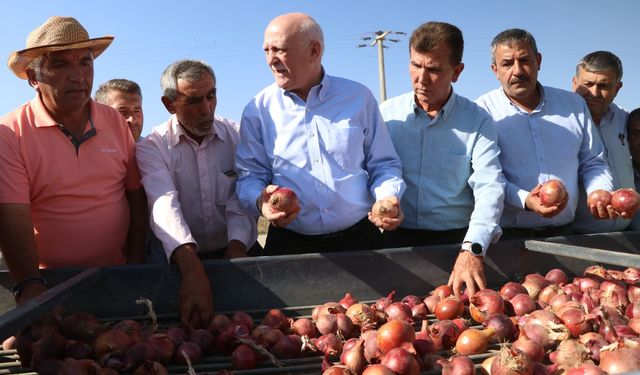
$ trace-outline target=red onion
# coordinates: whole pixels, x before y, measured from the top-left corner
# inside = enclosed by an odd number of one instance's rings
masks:
[[[290,335],[286,335],[280,338],[276,344],[272,347],[272,352],[276,357],[281,358],[295,358],[300,357],[301,353],[302,343],[300,336],[292,334]]]
[[[165,366],[169,364],[176,348],[174,341],[170,337],[165,334],[156,333],[149,336],[145,341],[152,346],[155,350],[158,355],[158,361]]]
[[[618,374],[640,369],[640,349],[621,348],[613,351],[605,350],[601,351],[601,361],[599,365],[601,369],[610,374]]]
[[[356,303],[351,306],[347,310],[345,315],[351,319],[354,325],[360,326],[362,330],[365,330],[371,326],[375,325],[376,317],[375,313],[367,304],[361,303]]]
[[[556,268],[547,272],[546,276],[545,274],[545,279],[550,282],[550,283],[561,287],[562,286],[568,283],[568,276],[563,270]]]
[[[237,324],[244,325],[250,332],[253,328],[253,320],[250,315],[245,312],[241,311],[237,311],[232,314],[231,319],[234,324]]]
[[[563,374],[568,375],[605,375],[605,372],[597,366],[593,364],[586,363],[572,369],[569,369]]]
[[[395,320],[393,319],[401,320],[410,324],[413,324],[413,317],[411,309],[407,304],[400,302],[394,302],[389,304],[384,311],[387,315],[389,320]]]
[[[400,301],[405,304],[406,304],[411,308],[416,305],[423,302],[422,301],[419,297],[418,297],[414,295],[407,295]]]
[[[580,291],[584,293],[588,293],[599,288],[601,283],[601,280],[593,279],[595,278],[586,277],[584,278],[574,278],[572,283],[578,286]],[[564,287],[568,287],[568,285]],[[569,294],[568,291],[567,294]]]
[[[364,356],[363,345],[363,340],[357,340],[352,347],[343,349],[343,351],[340,357],[340,361],[352,372],[355,374],[361,374],[367,364],[367,362]]]
[[[231,357],[231,364],[234,369],[243,370],[252,369],[256,367],[258,362],[257,356],[255,352],[250,346],[245,344],[241,344],[232,352]]]
[[[153,362],[158,360],[158,356],[155,350],[152,346],[145,342],[138,342],[133,345],[126,351],[125,358],[125,365],[122,371],[131,371],[136,369],[142,365],[147,362]]]
[[[436,295],[440,297],[442,299],[450,296],[453,295],[453,289],[449,286],[445,284],[446,285],[441,285],[435,288],[431,293],[431,295]]]
[[[511,349],[518,350],[524,353],[533,361],[542,361],[545,355],[545,350],[542,344],[535,340],[531,339],[525,335],[521,335],[517,340],[512,343]]]
[[[132,340],[135,343],[142,341],[145,335],[145,333],[142,324],[134,320],[128,319],[119,322],[113,326],[113,329],[121,330],[127,334]]]
[[[292,332],[300,336],[307,336],[310,338],[314,338],[318,336],[317,331],[315,326],[311,320],[307,318],[299,318],[292,323],[291,328]]]
[[[475,369],[473,361],[468,357],[464,355],[455,355],[447,360],[445,359],[438,360],[438,364],[442,365],[442,375],[475,375]]]
[[[514,282],[508,282],[503,285],[499,292],[499,293],[505,300],[509,300],[518,294],[528,294],[527,289],[521,284]]]
[[[630,328],[638,334],[640,334],[640,317],[636,318],[633,318],[629,320],[628,324],[629,328]]]
[[[133,343],[131,339],[127,334],[120,330],[108,330],[99,335],[94,342],[93,346],[95,357],[100,358],[107,353],[114,352],[125,353],[126,351]]]
[[[421,357],[427,354],[436,353],[437,349],[430,336],[429,337],[428,324],[428,320],[423,320],[421,330],[415,334],[415,339],[413,344],[416,351],[419,357]]]
[[[214,350],[216,345],[216,341],[211,333],[206,329],[196,329],[191,332],[189,336],[189,341],[196,343],[201,349],[204,356],[211,354]]]
[[[167,369],[163,365],[156,361],[151,362],[147,362],[137,368],[133,373],[133,375],[168,375]],[[98,373],[101,375],[107,375],[100,372]],[[220,375],[220,373],[216,374]]]
[[[412,344],[415,340],[415,332],[412,325],[400,320],[391,320],[380,327],[377,331],[377,343],[380,350],[384,354],[395,348],[400,347],[406,344]]]
[[[188,335],[187,334],[185,330],[181,327],[170,327],[169,329],[168,327],[166,334],[175,342],[176,346],[181,344],[182,342],[186,340]]]
[[[504,301],[500,295],[496,291],[489,289],[484,289],[477,292],[474,296],[470,297],[470,312],[473,319],[479,323],[483,322],[485,318],[492,314],[505,312],[505,306]]]
[[[498,313],[491,315],[484,320],[483,325],[485,327],[491,327],[495,330],[495,334],[491,338],[490,342],[494,343],[505,342],[512,342],[518,334],[517,330],[512,320],[504,314]]]
[[[379,311],[384,311],[388,305],[392,303],[393,302],[393,298],[396,292],[397,291],[393,290],[386,296],[388,297],[383,297],[377,300],[374,305],[375,309]]]
[[[605,279],[606,274],[606,270],[604,267],[596,265],[593,265],[586,267],[583,273],[583,275],[601,280]]]
[[[257,326],[252,332],[251,336],[255,339],[256,343],[263,346],[268,349],[274,346],[280,339],[284,334],[281,330],[272,327],[266,326]]]
[[[492,363],[491,368],[491,375],[531,375],[533,372],[533,366],[531,360],[523,353],[518,351],[512,350],[505,346],[503,346],[498,353]]]
[[[185,341],[179,346],[177,348],[174,354],[173,360],[177,363],[183,365],[188,365],[187,356],[192,363],[196,363],[201,361],[202,357],[202,350],[199,345],[194,343]]]
[[[290,323],[286,315],[279,309],[270,309],[265,315],[262,320],[260,324],[280,329],[284,332],[286,332],[290,325]],[[247,322],[240,322],[241,325]],[[249,329],[253,328],[248,326]],[[250,322],[253,324],[253,321]]]
[[[467,319],[463,318],[457,318],[450,321],[456,325],[460,334],[462,332],[464,331],[470,327],[469,321]]]
[[[539,294],[541,290],[550,284],[542,275],[538,274],[528,274],[522,284],[525,288],[532,299],[537,299]]]
[[[559,294],[554,296],[550,298],[549,304],[552,310],[556,310],[568,302],[572,300],[571,299],[568,294]]]
[[[546,303],[550,303],[551,299],[555,296],[559,294],[564,294],[564,292],[558,285],[554,284],[550,284],[541,290],[538,296],[538,300]]]
[[[586,315],[581,309],[575,308],[569,308],[564,310],[558,315],[568,329],[572,337],[577,338],[581,335],[588,332],[592,331],[594,327],[593,328],[592,322],[593,318]]]
[[[345,313],[346,309],[342,307],[339,303],[335,302],[328,302],[324,304],[315,307],[312,312],[312,321],[316,321],[318,316],[323,314],[336,313]]]
[[[640,282],[640,269],[632,267],[627,267],[623,272],[623,280],[628,284],[632,285],[637,283]]]
[[[350,338],[354,330],[354,325],[351,319],[343,313],[339,313],[335,314],[323,314],[318,317],[316,323],[316,327],[321,334],[334,333],[340,332],[345,338]]]
[[[397,375],[392,370],[385,366],[381,364],[374,364],[366,367],[362,375]]]
[[[426,319],[429,312],[425,304],[421,302],[418,304],[414,305],[411,309],[412,315],[414,319],[415,320]]]
[[[88,344],[84,342],[80,341],[72,340],[67,340],[66,348],[64,358],[83,359],[88,359],[92,358],[93,352],[92,347]]]
[[[83,341],[89,343],[93,342],[102,329],[97,318],[92,314],[81,312],[77,312],[64,317],[60,325],[61,332],[67,339],[71,339]]]
[[[434,313],[436,305],[443,298],[438,295],[433,295],[427,296],[423,301],[423,302],[427,307],[427,308],[430,313]]]
[[[640,301],[640,286],[638,285],[628,285],[627,290],[627,296],[630,302],[633,302]]]
[[[591,358],[588,350],[584,345],[577,341],[572,339],[568,339],[560,343],[557,350],[554,355],[550,356],[551,360],[555,363],[559,365],[560,368],[565,370],[576,367],[588,362],[591,362]]]
[[[454,296],[450,296],[439,301],[436,305],[434,313],[438,320],[451,320],[458,317],[462,316],[464,312],[464,304],[460,300],[460,299]]]
[[[454,346],[457,339],[460,333],[459,329],[452,321],[448,320],[444,320],[442,321],[437,321],[429,327],[429,335],[432,341],[435,345],[438,350],[443,350],[450,349]]]
[[[217,335],[224,331],[226,328],[232,324],[231,319],[227,316],[223,314],[214,314],[208,327],[208,329],[213,335]]]
[[[608,306],[618,309],[624,310],[629,303],[627,295],[626,285],[620,282],[616,282],[605,280],[601,284],[599,289],[603,291],[599,301],[601,305]]]
[[[609,342],[606,341],[603,336],[598,333],[594,332],[587,332],[579,337],[578,341],[586,347],[589,351],[591,357],[593,361],[600,362],[600,352],[602,347],[609,345]]]
[[[314,345],[321,351],[325,354],[333,356],[337,355],[341,352],[343,347],[342,342],[336,335],[332,333],[327,334],[323,335],[313,341]]]
[[[420,367],[413,354],[403,348],[395,348],[384,354],[381,360],[381,364],[387,367],[398,374],[409,375],[419,375],[420,371]]]
[[[513,306],[513,310],[516,316],[522,316],[530,313],[537,309],[534,300],[527,294],[518,294],[513,297],[510,301],[511,305]]]
[[[343,308],[347,309],[352,305],[358,302],[351,294],[347,292],[343,298],[339,301],[339,303]]]

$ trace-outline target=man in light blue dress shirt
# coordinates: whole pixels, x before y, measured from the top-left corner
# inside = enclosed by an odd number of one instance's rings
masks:
[[[462,287],[466,286],[468,294],[472,295],[478,290],[486,287],[483,258],[490,243],[498,239],[501,232],[498,224],[503,207],[504,191],[495,126],[491,117],[474,103],[454,92],[451,83],[456,82],[464,67],[461,61],[464,43],[462,33],[456,26],[440,22],[428,22],[416,29],[411,36],[409,71],[414,91],[386,100],[380,108],[403,166],[403,177],[408,187],[400,204],[405,217],[401,227],[383,234],[385,247],[421,246],[448,243],[459,243],[462,249],[454,265],[449,282],[456,295],[460,295]]]
[[[576,73],[572,81],[572,90],[584,98],[588,107],[597,130],[602,140],[612,176],[614,189],[629,188],[634,188],[634,175],[627,137],[627,112],[612,102],[622,86],[623,67],[620,59],[614,54],[608,51],[595,51],[582,58],[576,68]],[[613,220],[598,220],[591,215],[587,206],[579,203],[576,210],[576,216],[572,224],[573,229],[579,233],[594,233],[618,231],[624,230],[630,223],[629,219],[621,216]],[[586,202],[586,192],[581,185],[579,202]]]
[[[542,59],[532,34],[520,29],[509,29],[498,34],[491,43],[492,59],[492,69],[502,86],[483,95],[476,102],[494,118],[498,134],[498,144],[501,150],[500,160],[507,183],[504,209],[500,225],[503,230],[503,238],[529,238],[571,234],[572,230],[568,224],[572,222],[577,204],[588,204],[578,201],[578,180],[582,182],[589,194],[598,189],[612,191],[612,178],[604,154],[604,148],[596,130],[585,102],[580,96],[574,93],[542,85],[536,80]],[[541,203],[539,192],[541,184],[550,179],[559,179],[565,184],[568,194],[567,200],[548,208]],[[599,202],[589,208],[592,215],[602,219],[615,217],[615,211]]]
[[[264,48],[267,63],[276,81],[256,95],[245,108],[241,121],[241,133],[236,162],[238,176],[237,193],[243,207],[250,212],[264,216],[271,223],[265,245],[265,255],[271,255],[380,248],[383,244],[380,229],[394,229],[402,220],[401,212],[391,218],[367,217],[376,202],[385,202],[396,209],[405,187],[400,163],[373,95],[366,87],[358,83],[326,74],[321,64],[324,42],[320,26],[306,14],[292,13],[276,17],[265,29]],[[278,186],[292,189],[298,197],[299,209],[290,214],[283,211],[272,211],[267,200]]]
[[[636,191],[640,191],[640,108],[637,108],[630,112],[628,117],[627,130],[630,151],[632,159],[635,187]],[[640,231],[640,214],[636,214],[633,218],[628,228],[636,231]]]

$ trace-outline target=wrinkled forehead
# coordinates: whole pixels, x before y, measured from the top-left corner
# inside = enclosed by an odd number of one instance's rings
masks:
[[[56,51],[52,51],[47,53],[43,55],[45,59],[52,60],[78,58],[80,59],[89,58],[93,59],[93,54],[90,48],[83,48],[79,49],[73,49]]]

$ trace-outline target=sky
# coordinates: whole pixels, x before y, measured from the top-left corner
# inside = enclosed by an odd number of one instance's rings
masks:
[[[640,107],[640,0],[539,0],[535,1],[461,0],[456,1],[404,0],[387,1],[333,0],[316,1],[254,0],[219,1],[113,0],[105,1],[37,0],[28,3],[8,2],[2,5],[3,21],[0,25],[0,54],[5,67],[0,69],[0,114],[7,113],[34,97],[34,92],[27,82],[16,77],[5,65],[11,52],[25,48],[27,35],[53,15],[72,16],[78,19],[93,37],[115,35],[114,43],[95,61],[94,94],[100,83],[113,78],[127,78],[137,82],[142,86],[145,118],[143,136],[170,117],[161,102],[160,76],[163,70],[174,61],[184,58],[204,60],[212,66],[217,75],[218,103],[216,114],[236,121],[240,120],[243,108],[256,93],[274,81],[266,65],[262,49],[264,28],[273,17],[290,12],[304,12],[315,18],[323,29],[325,38],[324,69],[329,74],[363,82],[379,99],[378,50],[361,39],[377,31],[405,32],[408,36],[392,35],[398,42],[387,42],[384,52],[387,93],[388,98],[410,91],[411,87],[408,72],[408,38],[415,28],[426,21],[442,21],[454,24],[462,30],[465,41],[463,61],[466,66],[453,90],[472,100],[499,85],[491,70],[489,46],[492,38],[505,29],[517,27],[531,31],[543,56],[539,79],[542,84],[570,90],[576,63],[587,53],[598,50],[609,50],[621,58],[624,68],[623,86],[616,99],[617,104],[628,110]]]

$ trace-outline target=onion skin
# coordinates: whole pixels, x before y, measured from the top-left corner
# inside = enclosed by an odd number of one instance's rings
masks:
[[[352,305],[358,302],[351,294],[347,292],[343,298],[338,302],[343,308],[347,309]]]
[[[409,324],[413,324],[413,316],[411,308],[409,305],[401,302],[394,302],[389,304],[385,310],[384,310],[388,317],[388,320],[401,320]]]
[[[381,364],[387,367],[398,374],[409,375],[419,375],[420,371],[420,367],[413,354],[403,348],[394,348],[381,357]]]
[[[465,356],[483,353],[486,349],[489,343],[490,338],[495,332],[495,328],[489,327],[482,330],[473,329],[469,329],[462,332],[456,341],[455,349],[457,353]]]
[[[600,353],[601,357],[600,368],[609,374],[618,374],[640,369],[640,349],[622,348],[612,351],[604,350]]]
[[[442,365],[442,375],[475,375],[475,369],[473,361],[469,357],[462,355],[455,355],[447,360],[445,359],[438,360],[438,364]]]
[[[380,350],[383,354],[385,354],[395,348],[401,347],[405,344],[412,344],[415,340],[415,331],[412,325],[399,320],[391,320],[380,327],[377,331],[377,343]]]
[[[605,375],[605,372],[596,365],[592,364],[585,363],[577,367],[570,369],[565,372],[565,375]]]
[[[357,340],[354,345],[348,348],[345,346],[341,355],[340,360],[349,370],[355,374],[361,374],[364,370],[367,364],[366,360],[364,356],[363,346],[364,340]]]
[[[542,204],[547,207],[551,207],[560,204],[566,200],[568,195],[567,191],[564,185],[561,180],[555,179],[551,179],[542,184],[539,191],[539,196]]]
[[[522,284],[525,288],[532,299],[536,300],[541,290],[550,284],[544,277],[539,274],[528,274]]]
[[[528,294],[527,289],[521,284],[514,282],[508,282],[502,286],[499,293],[505,300],[509,300],[517,294]]]
[[[438,320],[452,320],[462,316],[464,312],[464,305],[460,299],[454,296],[450,296],[439,301],[436,305],[434,313]]]
[[[495,331],[494,335],[491,337],[490,342],[494,343],[503,342],[513,342],[517,336],[518,332],[516,327],[512,320],[504,314],[498,313],[489,316],[483,323],[483,327],[492,327]]]
[[[513,308],[514,314],[517,316],[522,316],[530,313],[536,310],[536,305],[534,300],[527,294],[518,294],[512,298],[509,302],[510,302]]]
[[[545,354],[545,350],[543,346],[538,342],[529,338],[525,335],[522,335],[512,344],[511,349],[518,350],[524,353],[533,361],[543,361]]]
[[[460,334],[459,328],[451,321],[447,320],[442,321],[438,321],[432,324],[429,328],[429,335],[432,341],[438,350],[445,350],[453,348],[457,339]]]
[[[366,367],[364,371],[363,370],[362,375],[397,375],[392,370],[385,366],[381,364],[373,364],[375,365],[370,365]]]
[[[533,375],[533,366],[531,360],[524,353],[510,349],[505,346],[503,346],[496,356],[491,365],[491,375]]]
[[[556,268],[547,272],[545,276],[545,278],[550,284],[555,285],[561,287],[568,283],[569,279],[567,275],[563,270]]]
[[[496,291],[489,289],[484,289],[477,292],[474,296],[470,297],[470,312],[472,317],[476,322],[481,323],[490,315],[492,314],[505,312],[505,306],[503,298]]]

